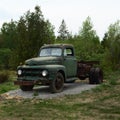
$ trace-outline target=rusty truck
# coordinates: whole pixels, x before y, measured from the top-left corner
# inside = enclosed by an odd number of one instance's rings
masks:
[[[17,80],[15,81],[14,82],[15,85],[19,85],[21,90],[26,91],[31,91],[35,85],[48,85],[52,93],[57,93],[62,91],[64,87],[64,83],[71,83],[76,82],[74,81],[78,79],[83,80],[89,77],[89,84],[99,84],[103,82],[103,72],[101,68],[97,66],[95,68],[95,64],[99,64],[99,61],[77,61],[73,45],[67,44],[49,44],[41,47],[39,53],[37,57],[26,60],[24,65],[21,65],[17,67]]]

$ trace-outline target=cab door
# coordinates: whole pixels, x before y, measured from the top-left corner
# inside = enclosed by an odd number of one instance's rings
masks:
[[[77,72],[77,61],[75,55],[74,57],[74,53],[73,48],[65,48],[64,51],[64,65],[66,68],[67,78],[71,77],[75,77]]]

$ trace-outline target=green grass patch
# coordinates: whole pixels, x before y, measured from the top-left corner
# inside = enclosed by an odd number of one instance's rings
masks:
[[[8,71],[0,71],[0,83],[3,83],[9,80],[9,75]]]
[[[9,81],[10,82],[7,82],[0,84],[0,94],[7,92],[11,90],[17,89],[18,87],[19,86],[15,86],[13,82]]]
[[[0,79],[4,79],[2,80],[5,82],[0,83],[0,94],[7,92],[11,90],[17,89],[18,87],[19,86],[15,86],[13,82],[15,79],[16,81],[16,73],[13,71],[2,71],[0,72],[1,74]],[[1,78],[1,76],[5,76],[3,77]]]

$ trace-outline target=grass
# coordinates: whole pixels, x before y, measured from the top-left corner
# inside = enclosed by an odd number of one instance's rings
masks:
[[[13,90],[17,88],[19,87],[17,85],[16,87],[13,83],[13,82],[16,78],[15,79],[16,75],[14,74],[17,74],[13,71],[6,71],[9,75],[9,77],[7,81],[3,83],[0,84],[0,94],[7,92],[11,90]]]
[[[67,120],[102,120],[120,120],[120,76],[119,71],[108,74],[108,75],[105,76],[105,82],[101,85],[91,90],[82,92],[81,94],[75,95],[69,95],[52,99],[47,100],[35,99],[30,99],[18,100],[20,99],[14,100],[16,99],[10,100],[2,100],[1,98],[0,105],[0,119],[5,120],[11,119],[14,120],[62,120],[60,119]],[[37,93],[34,94],[37,95]]]
[[[0,83],[2,83],[7,82],[9,78],[9,74],[8,71],[0,71]]]

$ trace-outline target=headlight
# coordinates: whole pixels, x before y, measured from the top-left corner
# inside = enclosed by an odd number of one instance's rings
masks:
[[[48,71],[47,70],[43,70],[42,73],[43,78],[44,77],[48,75]]]
[[[18,75],[21,75],[22,74],[22,70],[18,70],[17,74],[18,72]]]

